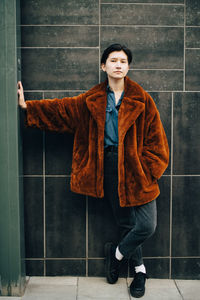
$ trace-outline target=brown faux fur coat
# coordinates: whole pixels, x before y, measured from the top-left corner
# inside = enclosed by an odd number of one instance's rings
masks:
[[[157,181],[161,176],[167,167],[169,158],[169,152],[167,139],[160,118],[159,113],[154,102],[148,93],[139,85],[126,77],[124,97],[119,110],[118,119],[118,134],[119,138],[118,149],[118,191],[121,207],[142,205],[155,199],[160,193]],[[75,97],[49,100],[41,100],[27,101],[27,112],[26,125],[40,128],[40,129],[74,133],[74,141],[72,167],[71,182],[71,190],[74,192],[101,198],[104,196],[103,181],[104,183],[104,130],[106,113],[107,95],[106,91],[107,81],[97,85],[85,93]]]

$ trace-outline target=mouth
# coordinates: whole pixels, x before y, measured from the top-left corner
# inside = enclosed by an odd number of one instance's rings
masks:
[[[122,73],[122,71],[114,71],[114,73]]]

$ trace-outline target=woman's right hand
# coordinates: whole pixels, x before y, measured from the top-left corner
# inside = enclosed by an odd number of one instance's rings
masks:
[[[21,81],[19,81],[18,84],[18,92],[17,90],[18,96],[19,105],[22,109],[26,109],[27,107],[24,97],[24,93],[23,88]]]

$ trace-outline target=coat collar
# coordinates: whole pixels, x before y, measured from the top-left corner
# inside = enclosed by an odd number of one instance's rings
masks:
[[[118,122],[119,130],[122,134],[126,132],[130,126],[134,123],[137,118],[145,108],[145,92],[141,86],[127,77],[125,77],[125,86],[124,95],[119,111]],[[86,102],[87,106],[96,122],[97,122],[98,128],[104,129],[105,123],[106,112],[107,98],[107,94],[106,90],[107,86],[107,79],[106,81],[97,85],[88,91],[86,97]]]

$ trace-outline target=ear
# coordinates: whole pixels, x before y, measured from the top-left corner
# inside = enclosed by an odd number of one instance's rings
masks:
[[[102,70],[105,72],[106,70],[105,64],[103,62],[101,65]]]

